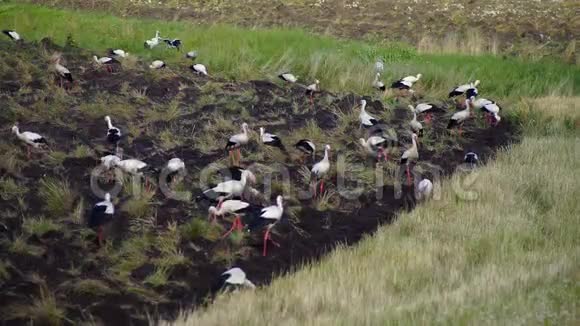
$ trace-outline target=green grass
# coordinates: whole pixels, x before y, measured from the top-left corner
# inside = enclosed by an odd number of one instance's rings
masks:
[[[25,232],[30,235],[42,236],[47,233],[53,231],[58,231],[62,229],[62,226],[58,224],[54,221],[43,217],[38,217],[36,218],[25,218],[23,221],[22,227]]]
[[[101,54],[108,48],[122,48],[149,61],[153,59],[163,59],[171,63],[174,70],[186,73],[186,61],[182,58],[183,54],[168,50],[161,46],[153,50],[143,49],[143,41],[154,36],[155,30],[160,30],[163,35],[182,39],[187,50],[196,49],[200,54],[198,61],[206,64],[211,75],[240,80],[271,78],[284,71],[293,71],[306,84],[315,78],[320,79],[322,87],[326,89],[362,93],[371,91],[370,85],[373,78],[372,67],[376,57],[383,57],[388,65],[383,79],[387,82],[405,75],[421,72],[425,77],[421,84],[424,91],[444,92],[456,84],[477,78],[482,80],[481,89],[494,97],[540,95],[545,94],[567,95],[580,92],[580,68],[545,60],[532,63],[517,59],[488,56],[477,57],[453,55],[420,55],[411,47],[397,43],[377,43],[373,44],[352,40],[340,40],[335,38],[310,34],[298,29],[257,29],[250,30],[222,25],[202,26],[177,21],[171,22],[146,19],[123,19],[100,13],[53,9],[21,4],[0,4],[0,27],[18,30],[27,40],[39,40],[44,37],[50,37],[60,44],[64,44],[69,33],[80,47],[91,49]]]
[[[74,192],[70,187],[68,181],[64,180],[59,180],[52,178],[45,178],[40,181],[39,195],[44,201],[46,210],[52,217],[63,218],[70,214],[76,197]]]

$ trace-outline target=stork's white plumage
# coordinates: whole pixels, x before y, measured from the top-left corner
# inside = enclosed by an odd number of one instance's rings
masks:
[[[199,63],[197,64],[193,64],[191,67],[192,71],[196,72],[195,73],[207,76],[208,74],[207,69],[203,64],[199,64]]]
[[[129,52],[127,52],[121,49],[113,49],[108,53],[112,56],[119,58],[125,58],[129,56]]]
[[[365,109],[367,104],[366,100],[362,99],[360,102],[361,111],[359,115],[359,118],[361,125],[368,128],[378,124],[380,122],[375,118],[367,113]]]
[[[91,215],[88,222],[89,227],[94,228],[98,228],[97,235],[98,242],[99,246],[102,245],[103,239],[103,225],[112,220],[115,210],[115,208],[111,200],[111,197],[109,193],[106,192],[104,200],[95,204],[92,210]]]
[[[245,209],[251,205],[249,203],[241,200],[225,200],[219,204],[217,208],[214,206],[209,206],[208,213],[213,217],[217,216],[221,216],[229,214],[236,214]]]
[[[221,196],[228,198],[234,197],[241,196],[244,192],[248,179],[254,177],[249,170],[244,170],[241,174],[240,180],[229,180],[222,182],[218,184],[214,187],[203,192],[206,197],[215,199]]]
[[[146,40],[144,44],[145,48],[153,49],[154,47],[158,46],[162,39],[161,39],[159,31],[156,31],[156,36],[151,39],[147,40]]]
[[[488,122],[492,123],[491,119],[495,120],[495,124],[499,123],[501,119],[499,115],[501,108],[495,101],[490,100],[482,98],[475,100],[474,101],[472,97],[471,101],[473,109],[477,110],[478,109],[484,111],[487,115]]]
[[[322,160],[313,165],[311,172],[315,178],[313,182],[321,181],[320,186],[320,193],[324,192],[324,177],[329,173],[330,168],[329,152],[331,148],[327,143],[325,146],[325,152],[324,156]],[[316,197],[316,184],[314,183],[314,194]]]
[[[267,241],[271,239],[270,233],[272,228],[280,221],[283,215],[284,210],[283,203],[283,197],[279,195],[276,200],[277,204],[262,209],[259,217],[268,220],[269,225],[267,227],[265,232],[263,241],[264,243],[263,252],[263,256],[267,256]]]
[[[280,220],[283,214],[284,209],[283,206],[283,197],[279,195],[276,200],[276,205],[272,205],[264,208],[261,211],[260,217],[264,219],[272,220],[276,222]]]
[[[480,80],[475,80],[477,81],[473,82],[457,86],[449,93],[448,97],[450,98],[463,95],[470,89],[475,88],[480,84]]]
[[[46,139],[42,136],[36,133],[27,131],[21,132],[15,124],[12,128],[12,132],[23,142],[27,145],[27,155],[30,160],[31,154],[31,148],[39,148],[47,145]]]
[[[151,69],[158,69],[165,68],[166,66],[165,62],[161,60],[156,60],[152,62],[149,67]]]
[[[120,129],[112,125],[112,122],[110,116],[105,116],[105,120],[107,123],[107,140],[111,143],[117,145],[121,137],[122,134]]]
[[[381,81],[380,80],[380,74],[378,71],[375,76],[375,78],[372,85],[373,87],[382,91],[385,91],[386,89],[386,88],[385,84]]]
[[[183,160],[179,158],[171,158],[167,163],[166,168],[167,168],[169,172],[176,172],[185,169],[185,164]]]
[[[434,108],[434,105],[429,103],[420,103],[415,106],[414,111],[419,114],[430,110]]]
[[[418,74],[415,76],[407,76],[401,79],[401,81],[411,83],[411,86],[419,80],[422,76],[422,74]]]
[[[21,40],[20,34],[13,30],[3,30],[2,33],[3,33],[9,37],[14,41],[18,41]]]
[[[229,155],[232,156],[233,154],[233,150],[237,150],[237,158],[234,158],[234,165],[239,165],[239,161],[241,160],[241,156],[240,147],[247,144],[249,142],[248,127],[248,123],[242,123],[242,132],[234,135],[229,138],[227,143],[225,149],[229,151]]]
[[[147,166],[148,165],[144,162],[136,159],[125,159],[127,160],[123,160],[115,162],[115,166],[119,168],[123,171],[134,175],[142,175],[144,170]]]
[[[418,201],[422,201],[427,200],[431,198],[433,189],[433,184],[430,180],[425,178],[419,182],[415,191],[415,196]]]
[[[187,52],[186,54],[186,58],[190,59],[194,59],[197,58],[198,54],[197,51],[192,50],[192,51]]]
[[[410,161],[415,161],[419,158],[418,147],[418,138],[417,134],[413,133],[412,136],[412,143],[411,147],[404,151],[401,157],[401,164],[405,164],[409,165]]]
[[[388,139],[381,136],[375,135],[370,137],[366,141],[364,138],[360,138],[359,141],[368,154],[375,157],[379,160],[383,157],[386,162],[388,159],[387,155],[384,150],[384,147],[388,145]]]
[[[250,288],[254,290],[255,286],[252,282],[247,279],[245,272],[241,269],[237,267],[235,267],[228,270],[221,275],[223,276],[227,276],[227,278],[224,282],[231,285],[238,286],[245,286]]]
[[[409,165],[411,161],[417,161],[419,157],[418,146],[418,138],[417,134],[413,133],[412,136],[412,146],[406,150],[404,152],[401,157],[400,165],[406,164],[406,171],[408,184],[410,187],[411,183],[411,179]]]
[[[292,74],[287,72],[279,75],[278,77],[284,81],[291,83],[293,83],[297,82],[297,76],[295,76]]]
[[[413,106],[412,105],[408,105],[409,109],[411,110],[413,114],[413,118],[409,123],[410,126],[412,131],[420,136],[424,135],[423,134],[423,127],[421,123],[417,120],[417,115],[415,110]]]
[[[376,72],[379,73],[383,72],[384,70],[384,63],[381,58],[375,62],[375,66],[374,67]]]
[[[471,104],[473,97],[469,99],[466,99],[465,104],[466,108],[453,114],[447,126],[447,129],[450,129],[458,125],[460,126],[460,134],[461,132],[463,123],[471,116]]]
[[[110,64],[116,61],[114,58],[108,57],[101,57],[93,56],[93,60],[99,65],[108,64]]]
[[[64,66],[60,63],[61,57],[59,56],[58,55],[54,61],[54,69],[59,77],[64,79],[71,83],[73,82],[73,78],[71,72]]]
[[[238,148],[243,145],[247,144],[249,141],[248,128],[248,124],[243,122],[242,127],[242,132],[234,135],[230,137],[227,144],[226,145],[226,150],[229,150],[234,148]]]
[[[46,144],[46,141],[44,137],[37,133],[27,131],[21,132],[20,131],[18,126],[14,125],[12,128],[12,132],[22,141],[26,143],[28,145],[33,147],[38,148],[44,144]]]
[[[319,178],[323,177],[327,174],[330,169],[330,168],[329,152],[331,148],[329,144],[325,145],[325,153],[323,159],[314,165],[311,170],[312,174]]]
[[[311,84],[306,87],[306,91],[307,95],[311,95],[316,92],[318,92],[319,88],[320,81],[317,78],[314,83]]]
[[[313,162],[316,148],[315,143],[308,139],[301,139],[294,145],[296,149],[307,155],[311,155],[312,157]]]
[[[276,135],[269,133],[265,132],[265,129],[262,127],[260,127],[260,135],[262,143],[269,146],[277,147],[285,152],[285,148],[280,138]]]
[[[110,170],[115,167],[117,163],[121,161],[121,158],[116,155],[107,155],[100,158],[101,165],[104,169],[109,170]]]

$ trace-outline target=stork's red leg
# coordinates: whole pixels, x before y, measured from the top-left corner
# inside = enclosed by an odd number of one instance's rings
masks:
[[[407,180],[408,186],[412,185],[411,184],[411,179],[409,166],[408,164],[406,168]]]
[[[268,228],[265,233],[264,235],[263,242],[263,256],[265,257],[267,254],[267,243],[269,236],[270,229]]]
[[[104,238],[103,229],[103,228],[104,227],[100,226],[97,233],[97,238],[99,247],[102,246]]]
[[[320,185],[320,194],[323,194],[324,188],[324,179],[322,179]]]

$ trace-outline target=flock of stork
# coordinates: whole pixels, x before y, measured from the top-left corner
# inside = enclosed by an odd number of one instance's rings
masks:
[[[249,170],[241,167],[241,148],[250,142],[249,127],[247,123],[242,123],[240,133],[233,135],[227,139],[225,148],[229,153],[232,164],[222,176],[224,180],[214,187],[204,191],[203,196],[216,204],[208,209],[210,219],[214,220],[218,216],[234,216],[232,226],[223,236],[224,238],[236,230],[264,230],[263,243],[263,255],[266,256],[268,241],[279,246],[271,237],[271,229],[282,219],[284,212],[283,196],[277,196],[275,205],[262,207],[243,200],[248,190],[256,192],[250,185],[256,181],[255,175]],[[459,135],[465,121],[472,116],[472,110],[478,109],[485,112],[488,123],[495,125],[500,121],[500,108],[495,102],[477,97],[479,80],[455,87],[449,94],[449,98],[465,97],[465,109],[456,112],[450,117],[447,128],[459,127]],[[106,116],[106,139],[115,147],[115,154],[105,156],[100,159],[102,169],[109,172],[118,169],[124,173],[142,178],[147,171],[160,171],[137,159],[123,159],[123,151],[118,145],[123,135],[122,129],[114,126],[110,117]],[[360,100],[359,124],[368,130],[369,138],[360,138],[360,143],[367,153],[379,161],[388,159],[386,147],[392,140],[380,129],[381,122],[366,111],[366,100]],[[437,107],[429,103],[420,103],[415,106],[409,106],[414,118],[409,122],[412,144],[401,155],[400,164],[406,166],[407,183],[411,186],[411,174],[409,170],[409,164],[419,159],[418,143],[419,137],[423,135],[423,124],[416,119],[419,114],[424,115],[424,122],[428,124],[432,119],[431,112]],[[301,139],[293,147],[303,154],[303,158],[311,157],[314,164],[311,169],[312,177],[311,189],[315,197],[324,192],[324,180],[331,168],[330,155],[331,145],[325,144],[323,159],[315,163],[316,145],[311,139]],[[110,193],[106,193],[103,201],[96,203],[88,219],[89,227],[97,229],[97,239],[100,246],[103,241],[103,226],[113,220],[115,209]],[[38,149],[48,145],[46,138],[37,133],[29,131],[20,131],[18,126],[14,125],[11,130],[27,147],[29,160],[31,156],[31,149]],[[421,79],[422,74],[402,78],[392,83],[390,88],[402,96],[414,93],[413,86]],[[112,49],[106,57],[93,57],[95,64],[106,67],[109,72],[111,64],[118,64],[130,54],[122,49]],[[240,268],[232,268],[222,274],[224,283],[235,286],[243,285],[254,287]],[[185,162],[179,158],[171,158],[164,167],[171,185],[185,168]],[[164,42],[168,47],[180,50],[183,43],[178,39],[161,38],[158,30],[154,37],[144,42],[145,47],[151,49]],[[60,63],[60,56],[54,56],[52,62],[53,68],[60,80],[61,86],[65,83],[72,83],[74,79],[70,71]],[[286,152],[281,138],[260,128],[260,141],[265,145],[276,147]],[[418,199],[426,199],[430,197],[434,184],[425,178],[416,184],[415,194]],[[371,86],[381,91],[386,91],[387,87],[380,79],[383,63],[379,61],[375,64],[376,74]],[[312,84],[305,86],[306,93],[312,103],[314,94],[319,91],[319,81],[315,80]],[[297,83],[298,77],[286,71],[277,77],[287,83]],[[197,62],[190,67],[195,73],[208,76],[206,66]],[[2,32],[15,41],[22,42],[21,36],[16,32],[9,29]],[[477,153],[469,152],[463,160],[468,163],[476,164],[478,160]],[[160,69],[166,66],[165,62],[156,59],[148,67],[152,69]],[[196,60],[197,51],[186,52],[186,58]],[[149,179],[145,178],[146,187]]]

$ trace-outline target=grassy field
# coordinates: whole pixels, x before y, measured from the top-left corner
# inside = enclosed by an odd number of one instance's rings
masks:
[[[532,104],[539,120],[527,127],[526,136],[522,142],[499,153],[497,159],[469,177],[456,175],[442,185],[443,192],[440,200],[430,202],[409,213],[402,213],[394,224],[384,227],[355,247],[337,250],[322,262],[306,266],[292,275],[274,281],[268,288],[223,296],[208,308],[184,314],[174,325],[252,325],[278,323],[285,325],[300,325],[471,324],[542,324],[573,325],[578,319],[580,251],[579,203],[580,189],[572,175],[580,170],[578,134],[570,131],[562,117],[562,110],[566,117],[578,118],[577,98],[539,99]],[[470,200],[463,199],[460,195],[470,191]],[[537,126],[552,126],[546,129]]]
[[[523,131],[523,141],[499,152],[496,159],[471,175],[457,175],[443,183],[442,197],[401,215],[394,224],[385,226],[355,246],[341,248],[322,259],[255,291],[220,296],[211,306],[191,312],[185,308],[177,325],[270,324],[298,325],[411,324],[509,324],[572,324],[578,317],[580,252],[579,248],[579,189],[573,177],[580,170],[578,152],[580,69],[548,59],[533,61],[492,56],[425,55],[404,44],[383,42],[371,43],[310,34],[298,29],[248,29],[226,26],[198,26],[187,22],[115,17],[97,12],[59,10],[21,4],[1,4],[0,28],[15,28],[28,41],[50,37],[64,47],[65,57],[80,83],[67,92],[53,83],[46,67],[51,52],[28,51],[13,44],[2,43],[1,56],[8,64],[0,67],[2,98],[7,103],[0,117],[7,140],[9,127],[16,121],[45,133],[56,143],[44,163],[26,162],[17,143],[2,143],[0,195],[5,212],[1,221],[22,234],[8,242],[0,241],[0,286],[22,276],[26,292],[17,287],[9,295],[27,304],[2,301],[1,312],[19,320],[47,318],[53,324],[67,323],[68,299],[106,298],[97,303],[115,318],[117,299],[130,296],[153,307],[188,295],[196,279],[209,280],[225,267],[253,256],[246,239],[216,244],[221,229],[207,224],[200,206],[186,204],[176,210],[151,192],[135,200],[127,190],[118,204],[124,227],[121,241],[95,251],[81,225],[84,212],[96,199],[88,195],[86,170],[106,148],[102,141],[102,117],[109,113],[127,129],[127,153],[140,158],[139,147],[159,153],[146,158],[162,162],[177,153],[201,162],[224,161],[218,138],[238,130],[230,122],[241,116],[253,125],[266,124],[292,141],[307,135],[319,143],[334,138],[336,151],[351,149],[356,114],[352,103],[329,94],[316,98],[317,111],[333,111],[337,126],[328,132],[315,125],[329,119],[319,119],[303,97],[303,89],[272,86],[266,91],[248,84],[233,84],[230,80],[275,79],[277,73],[291,69],[306,83],[317,77],[325,90],[370,94],[392,110],[373,109],[389,122],[394,111],[405,111],[407,99],[397,103],[371,89],[374,62],[378,56],[388,63],[384,77],[386,82],[408,74],[424,74],[416,92],[419,99],[442,103],[451,86],[480,78],[482,96],[498,100],[504,107],[502,123],[517,122]],[[182,38],[187,50],[195,48],[215,79],[205,79],[189,75],[183,54],[161,47],[152,51],[143,49],[143,41],[153,36],[157,28],[166,36]],[[135,55],[124,63],[123,74],[105,74],[91,67],[89,54],[73,45],[104,55],[107,48],[121,47]],[[56,259],[58,270],[49,270],[43,255],[72,245],[71,264]],[[152,59],[168,60],[169,70],[157,73],[145,68]],[[278,159],[276,152],[256,151],[245,159],[261,161]],[[48,269],[26,273],[15,268],[30,265]],[[427,135],[422,150],[439,146]],[[210,264],[216,269],[196,275],[201,264]],[[24,199],[37,194],[39,198],[29,206]],[[42,177],[25,176],[38,168]],[[90,314],[75,317],[74,321],[90,319]],[[41,293],[22,300],[22,293],[34,293]],[[42,282],[40,275],[58,275]],[[67,180],[62,174],[74,171]],[[354,159],[364,161],[357,151]],[[83,279],[87,269],[92,277]],[[450,142],[448,134],[439,137]]]
[[[292,70],[306,85],[319,78],[323,88],[333,91],[343,91],[359,93],[369,93],[373,75],[373,63],[380,57],[386,62],[386,69],[383,79],[387,84],[403,76],[420,73],[424,75],[422,91],[438,98],[454,85],[476,79],[485,80],[481,87],[490,96],[498,98],[529,96],[541,94],[568,95],[580,92],[580,68],[554,62],[549,59],[533,62],[518,59],[489,56],[434,55],[418,54],[415,49],[400,43],[373,43],[337,39],[332,37],[313,35],[297,29],[255,29],[249,32],[245,29],[226,26],[200,26],[185,22],[170,22],[157,20],[123,19],[104,14],[59,10],[25,5],[9,4],[0,6],[0,27],[18,30],[26,40],[36,40],[51,36],[57,43],[64,44],[69,35],[81,47],[94,50],[98,54],[104,55],[107,48],[122,48],[138,56],[149,59],[161,59],[175,63],[184,55],[160,46],[152,51],[143,48],[143,42],[154,36],[156,30],[160,30],[163,36],[183,39],[185,50],[196,49],[200,55],[198,61],[205,64],[213,76],[239,80],[275,78],[278,73]]]
[[[456,0],[419,0],[402,2],[398,0],[250,0],[241,2],[218,0],[161,0],[157,1],[137,0],[108,0],[94,1],[72,0],[26,0],[29,2],[62,7],[104,11],[124,17],[152,17],[168,20],[179,20],[205,24],[225,23],[252,28],[257,26],[266,27],[286,26],[303,28],[317,33],[370,41],[383,40],[403,41],[418,47],[420,51],[429,53],[504,54],[535,58],[553,55],[568,62],[580,64],[580,53],[575,50],[580,24],[575,14],[580,6],[575,0],[515,1],[492,0],[486,1]]]

